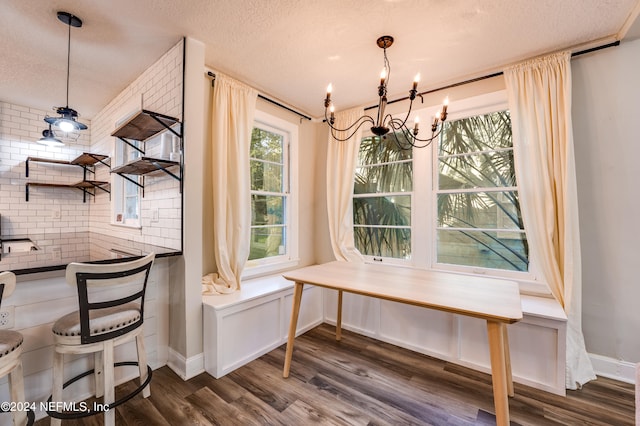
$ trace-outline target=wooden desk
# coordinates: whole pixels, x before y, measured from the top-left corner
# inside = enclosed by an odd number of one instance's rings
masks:
[[[514,396],[506,324],[514,323],[522,319],[521,302],[517,283],[509,281],[384,265],[343,262],[332,262],[326,264],[310,266],[282,274],[287,279],[295,282],[293,304],[290,322],[283,377],[288,377],[291,363],[296,328],[304,284],[310,284],[338,291],[338,311],[336,333],[336,339],[340,341],[342,293],[346,292],[479,318],[487,321],[496,420],[498,426],[509,424],[508,396]]]

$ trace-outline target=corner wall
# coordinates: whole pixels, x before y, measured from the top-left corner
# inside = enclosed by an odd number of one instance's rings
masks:
[[[637,304],[640,299],[640,281],[638,277],[637,265],[640,258],[640,222],[637,217],[640,207],[639,171],[640,147],[639,139],[640,131],[640,81],[638,77],[640,66],[640,40],[624,42],[619,46],[572,59],[573,95],[573,122],[581,238],[583,282],[583,329],[586,347],[599,374],[633,382],[635,377],[633,366],[640,361],[640,342],[637,331],[640,327],[640,311]]]

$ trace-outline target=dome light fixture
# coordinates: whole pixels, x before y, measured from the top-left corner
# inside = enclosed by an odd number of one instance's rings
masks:
[[[49,123],[49,128],[44,130],[42,133],[42,137],[37,142],[37,143],[51,147],[57,147],[65,145],[61,140],[57,138],[52,129]]]
[[[78,28],[82,26],[82,22],[81,19],[68,12],[59,11],[57,14],[58,19],[65,24],[68,25],[68,43],[67,66],[66,89],[66,107],[54,107],[59,117],[45,117],[44,121],[56,127],[65,132],[70,132],[76,130],[83,130],[88,129],[86,125],[77,121],[78,114],[76,110],[68,106],[69,94],[69,81],[70,59],[70,34],[72,26]]]

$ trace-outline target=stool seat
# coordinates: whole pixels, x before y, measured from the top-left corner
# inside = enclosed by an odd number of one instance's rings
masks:
[[[140,319],[140,304],[135,302],[130,302],[123,305],[90,312],[89,326],[91,335],[98,335],[102,333],[114,331],[124,328]],[[78,344],[80,344],[81,328],[80,311],[75,311],[60,318],[55,322],[52,328],[53,333],[60,336],[78,337]]]
[[[15,331],[9,330],[0,330],[0,358],[8,355],[17,349],[22,345],[23,341],[23,337],[21,333]]]

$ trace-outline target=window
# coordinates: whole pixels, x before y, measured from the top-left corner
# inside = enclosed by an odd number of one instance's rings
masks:
[[[437,163],[437,216],[436,261],[439,263],[518,271],[528,271],[528,247],[520,210],[513,158],[513,150],[510,115],[508,111],[503,110],[447,122],[439,140]]]
[[[249,261],[246,266],[250,276],[263,271],[276,270],[288,266],[297,260],[297,216],[296,193],[292,172],[295,172],[295,144],[297,140],[297,127],[292,124],[257,110],[250,146],[251,216],[251,233]]]
[[[533,283],[534,277],[530,272],[528,246],[520,212],[518,191],[514,167],[510,116],[504,91],[463,100],[450,107],[451,114],[442,133],[429,147],[403,151],[393,136],[381,137],[365,135],[361,141],[354,185],[353,208],[355,246],[370,260],[407,264],[413,266],[505,277],[534,284],[526,289],[540,291],[540,284]],[[434,108],[414,112],[425,122],[436,113]]]
[[[112,204],[112,223],[115,224],[133,227],[140,227],[140,195],[139,176],[121,176],[116,174],[112,174],[112,190],[111,194]],[[115,139],[115,155],[113,161],[113,167],[117,167],[135,159],[140,156],[140,152],[122,141]],[[135,141],[131,140],[132,145],[139,147],[139,141]]]
[[[375,136],[367,136],[361,140],[354,187],[353,212],[355,246],[364,255],[402,259],[411,259],[411,199],[413,175],[412,151],[400,149],[393,137],[382,138]]]

